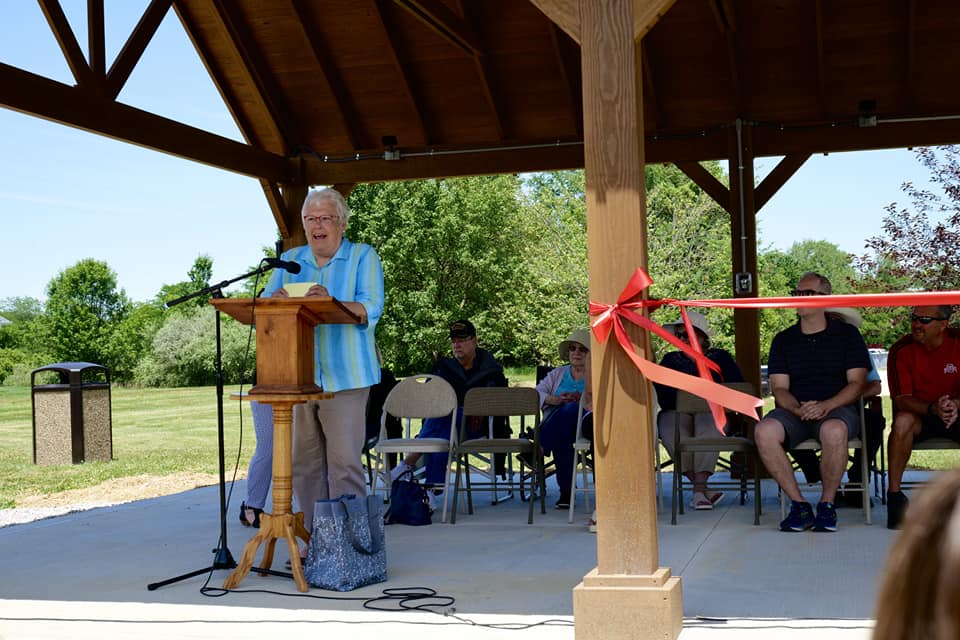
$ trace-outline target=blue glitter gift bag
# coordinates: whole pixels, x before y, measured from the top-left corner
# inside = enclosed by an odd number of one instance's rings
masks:
[[[382,498],[372,495],[358,500],[354,494],[346,494],[336,499],[316,501],[310,543],[303,574],[310,585],[328,590],[347,591],[387,580],[383,511]]]

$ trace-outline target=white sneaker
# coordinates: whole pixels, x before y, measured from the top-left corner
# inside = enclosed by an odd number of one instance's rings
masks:
[[[442,509],[444,500],[444,493],[442,492],[436,493],[432,490],[428,490],[428,496],[429,506],[432,512],[436,512]]]
[[[409,471],[413,468],[404,461],[400,461],[396,467],[391,471],[390,478],[391,483],[396,480],[399,476]]]

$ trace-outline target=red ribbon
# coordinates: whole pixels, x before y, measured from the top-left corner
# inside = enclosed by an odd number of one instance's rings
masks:
[[[726,387],[713,381],[709,370],[719,371],[719,366],[704,356],[698,344],[692,346],[679,340],[671,333],[637,311],[644,308],[655,309],[665,304],[676,304],[681,307],[682,316],[689,335],[693,335],[694,329],[688,318],[684,304],[678,301],[648,300],[632,301],[654,282],[642,268],[637,268],[615,304],[611,305],[590,301],[590,315],[596,317],[591,324],[595,336],[600,343],[606,342],[612,330],[621,347],[641,373],[649,380],[689,392],[707,400],[718,429],[722,431],[726,421],[722,406],[758,420],[756,409],[764,403],[758,398]],[[654,363],[636,353],[624,327],[625,320],[654,333],[672,344],[694,360],[697,366],[699,377],[686,374]]]
[[[850,294],[818,296],[721,299],[685,301],[667,298],[656,300],[634,300],[654,282],[643,268],[637,268],[614,305],[590,301],[591,328],[598,341],[604,344],[612,331],[620,345],[641,373],[652,381],[689,392],[707,400],[718,428],[721,432],[726,422],[723,407],[757,419],[756,408],[764,404],[760,399],[728,388],[713,381],[708,371],[719,371],[718,365],[703,355],[698,344],[690,345],[677,339],[674,335],[640,313],[644,307],[652,311],[666,305],[679,306],[688,335],[693,335],[694,330],[687,315],[687,307],[758,308],[798,308],[920,306],[960,304],[960,291],[865,294]],[[628,321],[662,337],[695,361],[700,377],[685,374],[656,364],[637,354],[624,329],[624,321]]]

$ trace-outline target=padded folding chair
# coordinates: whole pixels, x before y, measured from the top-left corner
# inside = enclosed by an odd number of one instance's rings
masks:
[[[454,448],[456,470],[451,525],[456,522],[458,500],[461,491],[466,492],[468,512],[473,514],[472,491],[492,491],[496,497],[501,490],[520,490],[528,478],[530,496],[528,514],[528,524],[532,524],[535,495],[540,497],[541,513],[545,513],[545,480],[543,474],[543,456],[540,446],[540,426],[539,395],[536,389],[525,387],[486,387],[470,389],[465,397],[459,435]],[[524,433],[527,417],[533,421],[533,441],[526,438],[493,438],[493,422],[495,417],[520,417],[520,433]],[[470,456],[477,456],[489,461],[489,481],[480,483],[474,482],[471,476]],[[487,437],[467,439],[470,417],[483,417],[487,424]],[[499,482],[491,461],[495,454],[505,454],[509,463],[508,479]],[[514,454],[520,454],[521,471],[515,478],[513,473],[512,464]],[[534,461],[530,473],[523,473],[524,459]],[[461,489],[461,477],[465,479]]]
[[[761,509],[760,461],[756,446],[752,440],[744,434],[724,436],[719,434],[709,437],[681,437],[679,425],[675,425],[674,434],[674,474],[671,524],[676,525],[678,506],[681,514],[684,513],[683,485],[686,481],[683,475],[682,461],[684,453],[742,453],[744,459],[752,460],[754,504],[754,525],[759,525]],[[709,413],[710,409],[706,399],[678,389],[676,415],[677,419],[682,414],[687,414],[692,417],[701,413]],[[747,492],[747,477],[749,470],[746,465],[741,465],[738,470],[732,456],[729,461],[720,460],[719,464],[732,472],[739,471],[739,481],[711,481],[711,485],[717,487],[736,487],[740,494],[740,504],[744,505]],[[724,386],[752,395],[756,395],[751,383],[728,383]]]
[[[863,397],[858,402],[860,413],[860,438],[848,439],[848,449],[863,449],[863,454],[861,458],[861,482],[842,482],[839,488],[845,492],[849,491],[862,493],[864,514],[866,525],[872,525],[872,518],[870,492],[870,483],[869,464],[867,459],[868,439],[865,419]],[[821,448],[818,440],[811,438],[798,443],[790,450],[810,450],[817,451]],[[780,511],[781,519],[786,516],[786,494],[780,489]]]
[[[381,418],[381,431],[379,440],[375,446],[377,454],[377,472],[373,476],[373,486],[370,493],[376,493],[376,486],[382,478],[386,485],[387,498],[391,489],[389,481],[391,470],[389,454],[424,453],[440,453],[450,456],[455,448],[457,433],[456,423],[457,399],[455,391],[447,381],[436,375],[420,374],[405,378],[391,390],[385,401]],[[415,438],[411,432],[413,419],[444,418],[451,420],[450,439],[436,438]],[[399,417],[404,426],[404,438],[388,438],[387,427],[388,416]],[[450,480],[450,463],[449,457],[444,485],[444,500],[441,521],[446,522],[447,516]]]

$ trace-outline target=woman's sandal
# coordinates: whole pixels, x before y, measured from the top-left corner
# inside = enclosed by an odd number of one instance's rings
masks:
[[[242,501],[240,508],[239,518],[242,525],[247,527],[251,526],[255,528],[260,528],[260,516],[263,511],[263,509],[248,507]]]

